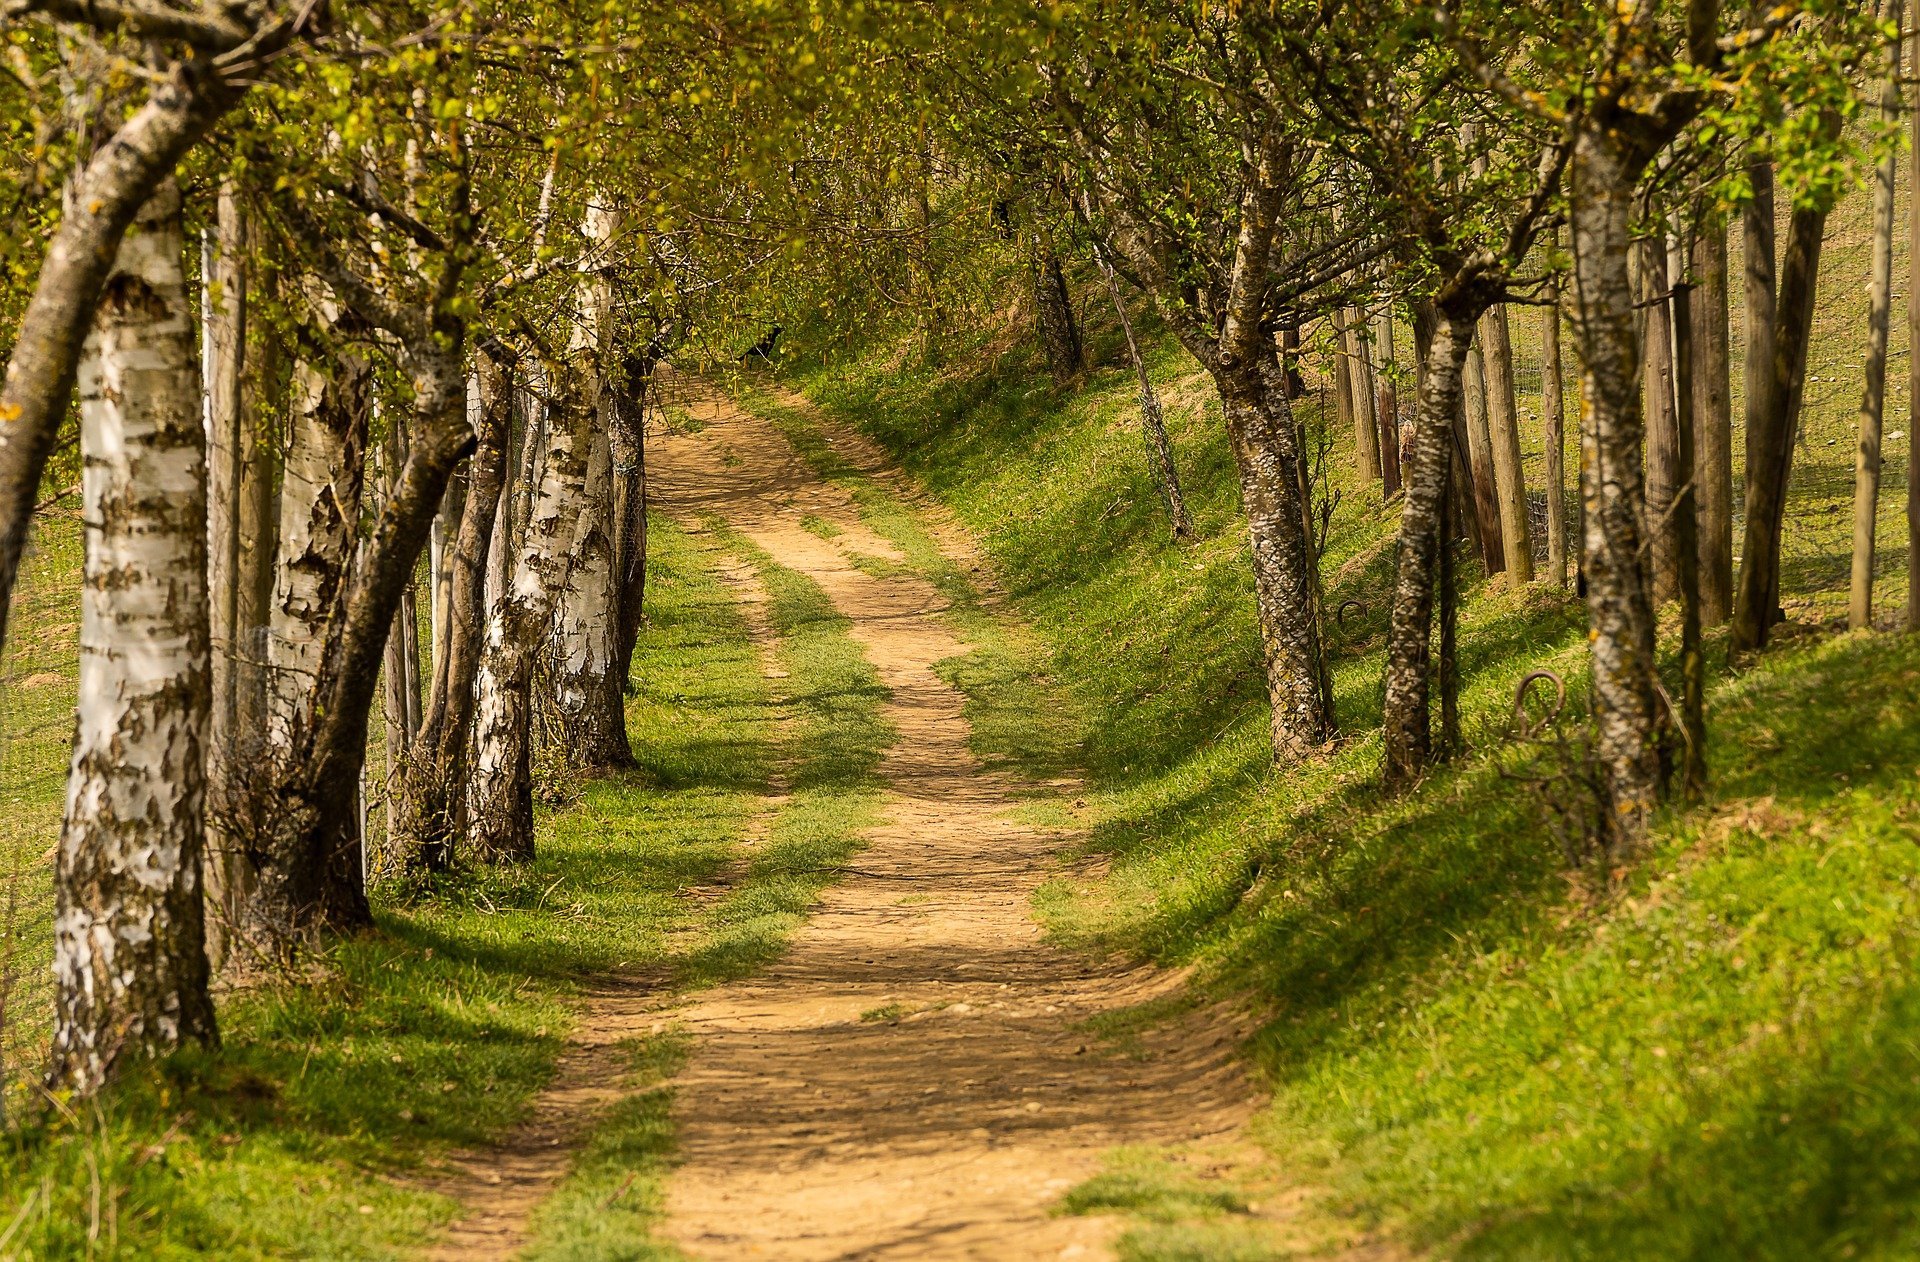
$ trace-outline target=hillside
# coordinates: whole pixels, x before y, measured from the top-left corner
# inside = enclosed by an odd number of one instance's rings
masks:
[[[1189,547],[1171,543],[1141,450],[1130,370],[1111,326],[1092,339],[1100,366],[1084,390],[1054,392],[1020,331],[1001,326],[933,368],[885,341],[855,354],[798,351],[785,372],[833,424],[858,427],[979,538],[995,579],[1037,633],[1030,660],[1067,701],[1043,706],[1010,692],[1005,662],[965,658],[950,669],[975,708],[978,753],[1037,773],[1084,764],[1090,853],[1111,861],[1103,876],[1063,876],[1041,893],[1040,910],[1057,940],[1196,966],[1208,992],[1250,1003],[1261,1025],[1248,1050],[1273,1095],[1260,1134],[1278,1163],[1309,1163],[1340,1204],[1465,1257],[1907,1257],[1920,1243],[1920,1138],[1910,1122],[1920,1098],[1919,1006],[1910,971],[1920,866],[1913,767],[1920,764],[1920,645],[1905,637],[1809,633],[1712,685],[1709,799],[1664,815],[1649,853],[1608,874],[1570,870],[1552,809],[1571,800],[1552,745],[1512,739],[1513,686],[1531,669],[1583,672],[1583,610],[1544,584],[1518,596],[1476,584],[1463,604],[1462,665],[1470,756],[1396,800],[1376,787],[1382,591],[1393,522],[1373,491],[1344,487],[1326,550],[1327,607],[1348,612],[1331,630],[1343,745],[1319,763],[1278,773],[1269,766],[1250,589],[1224,434],[1189,361],[1165,339],[1152,352],[1200,535]],[[1193,1249],[1146,1228],[1133,1257],[1227,1257]],[[763,394],[761,402],[803,436],[821,417]],[[1842,423],[1831,405],[1810,418],[1810,436]],[[800,442],[831,473],[832,449]],[[1352,465],[1334,434],[1336,477]]]

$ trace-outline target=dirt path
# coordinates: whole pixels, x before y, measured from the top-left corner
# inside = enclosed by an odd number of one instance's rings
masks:
[[[1179,981],[1163,972],[1105,966],[1046,945],[1028,903],[1064,839],[1010,818],[1019,785],[983,770],[970,752],[961,694],[938,678],[933,665],[966,649],[942,621],[936,589],[914,578],[875,579],[853,565],[856,554],[899,558],[893,547],[864,527],[847,493],[816,478],[772,426],[715,397],[691,405],[702,427],[656,446],[652,473],[657,505],[683,520],[718,514],[780,563],[814,579],[842,613],[893,697],[885,710],[900,736],[881,769],[890,786],[886,823],[872,832],[852,871],[828,891],[781,961],[756,978],[707,992],[677,1016],[696,1039],[693,1058],[674,1084],[678,1166],[669,1186],[667,1235],[697,1259],[1037,1258],[1106,1256],[1114,1223],[1049,1213],[1063,1191],[1099,1170],[1103,1152],[1116,1144],[1173,1143],[1233,1134],[1251,1113],[1252,1091],[1231,1054],[1236,1032],[1223,1022],[1198,1019],[1148,1037],[1144,1055],[1116,1055],[1084,1030],[1088,1018],[1169,992]],[[806,515],[839,527],[831,541],[801,527]]]
[[[513,1258],[526,1243],[532,1214],[568,1173],[576,1151],[598,1115],[626,1095],[627,1039],[659,1029],[675,1001],[668,976],[636,972],[597,979],[581,996],[583,1014],[557,1066],[554,1080],[537,1098],[531,1116],[492,1148],[456,1154],[427,1184],[470,1208],[423,1257],[431,1262],[491,1262]],[[772,656],[778,642],[766,616],[767,595],[754,567],[744,562],[723,563],[718,572],[740,608],[767,674],[779,675]],[[758,825],[777,807],[780,785],[773,784]]]

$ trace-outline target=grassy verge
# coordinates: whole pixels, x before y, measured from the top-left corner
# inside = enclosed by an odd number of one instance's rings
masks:
[[[0,662],[0,1010],[0,1087],[9,1071],[24,1072],[44,1050],[42,1036],[51,1017],[52,857],[62,818],[77,683],[79,604],[82,535],[77,511],[55,509],[38,521],[13,599],[7,645]]]
[[[881,444],[981,540],[1001,586],[1034,626],[1045,670],[1074,704],[1047,715],[1074,727],[1067,745],[1090,773],[1094,848],[1113,858],[1108,876],[1049,885],[1039,908],[1058,939],[1196,965],[1204,989],[1249,995],[1266,1017],[1249,1050],[1274,1095],[1260,1132],[1278,1159],[1343,1209],[1444,1254],[1478,1258],[1899,1258],[1920,1249],[1920,1006],[1910,979],[1920,875],[1914,767],[1920,766],[1920,646],[1908,638],[1845,637],[1784,648],[1712,690],[1713,790],[1706,804],[1664,816],[1655,845],[1601,890],[1568,878],[1548,808],[1567,794],[1538,754],[1505,739],[1514,682],[1537,665],[1582,675],[1584,612],[1560,593],[1468,588],[1461,636],[1472,756],[1395,801],[1377,791],[1379,685],[1392,519],[1373,489],[1344,485],[1326,546],[1336,698],[1347,743],[1324,761],[1276,773],[1270,765],[1244,538],[1218,415],[1178,351],[1163,342],[1153,357],[1201,538],[1172,545],[1139,447],[1128,373],[1110,365],[1077,394],[1055,393],[1025,348],[954,355],[937,371],[886,352],[836,365],[797,360],[791,374],[813,399]],[[1211,1253],[1148,1214],[1123,1248],[1136,1258],[1283,1256],[1282,1245],[1254,1242]],[[996,745],[1063,744],[1011,706]],[[1333,433],[1335,478],[1352,463]],[[1112,330],[1093,335],[1114,365]],[[1329,428],[1309,405],[1309,431]]]
[[[663,524],[656,530],[649,627],[639,646],[629,724],[642,765],[635,775],[588,784],[576,805],[541,817],[539,859],[524,869],[480,875],[427,903],[382,909],[378,930],[338,945],[314,976],[224,998],[222,1049],[175,1057],[95,1106],[49,1101],[0,1139],[0,1257],[383,1257],[402,1256],[457,1209],[407,1176],[448,1149],[483,1144],[515,1121],[548,1077],[575,1013],[575,986],[595,974],[657,969],[687,985],[733,974],[770,956],[851,839],[825,844],[826,822],[795,830],[798,842],[757,847],[732,895],[716,904],[684,896],[738,866],[783,750],[777,702],[739,609],[712,572],[718,552]],[[656,1095],[642,1090],[605,1123],[582,1159],[578,1184],[631,1150],[632,1134],[659,1128]],[[797,677],[830,692],[850,670],[843,658],[817,678],[796,634],[782,643]],[[675,1046],[669,1037],[634,1047],[637,1085],[658,1074]]]
[[[704,915],[700,934],[671,960],[677,986],[700,987],[742,977],[775,958],[820,892],[857,848],[861,833],[878,821],[880,792],[876,769],[895,735],[879,713],[887,694],[841,618],[812,580],[782,567],[715,518],[705,524],[710,547],[754,566],[768,595],[767,616],[778,642],[773,662],[781,675],[763,682],[763,705],[784,719],[775,738],[774,761],[782,791],[770,813],[755,824],[764,834],[736,858],[725,880],[728,890]],[[604,1262],[680,1255],[653,1239],[672,1158],[671,1088],[662,1084],[685,1054],[685,1038],[669,1027],[632,1043],[631,1095],[598,1122],[567,1180],[537,1215],[529,1258],[547,1262]],[[758,663],[726,668],[725,681],[744,668],[759,676]]]

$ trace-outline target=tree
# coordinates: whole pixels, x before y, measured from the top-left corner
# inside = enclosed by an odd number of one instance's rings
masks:
[[[56,1012],[49,1082],[84,1093],[98,1090],[125,1062],[216,1038],[204,944],[201,861],[205,787],[203,753],[210,707],[210,653],[206,570],[205,444],[177,188],[163,181],[119,242],[78,367],[85,469],[86,556],[82,595],[79,701],[66,816],[57,854],[55,944]]]
[[[96,305],[117,261],[119,243],[139,213],[191,147],[240,99],[248,85],[325,10],[312,6],[180,10],[162,6],[89,4],[70,0],[36,0],[13,7],[15,15],[41,13],[77,32],[116,32],[139,42],[151,65],[147,97],[88,159],[73,180],[66,203],[88,213],[64,215],[47,247],[33,293],[15,334],[0,395],[0,647],[4,647],[8,609],[40,481],[74,388],[78,364]],[[103,85],[114,72],[110,58],[92,57]]]
[[[1890,146],[1874,171],[1873,241],[1869,280],[1870,304],[1863,393],[1856,450],[1854,517],[1850,585],[1849,625],[1855,628],[1871,626],[1876,534],[1892,284],[1892,246],[1897,152]],[[1899,112],[1900,41],[1897,36],[1889,42],[1888,67],[1881,89],[1881,114],[1891,124]],[[1882,16],[1898,30],[1905,9],[1901,0],[1883,0]]]

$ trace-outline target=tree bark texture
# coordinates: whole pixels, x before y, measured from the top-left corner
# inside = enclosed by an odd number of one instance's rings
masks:
[[[1704,626],[1721,626],[1730,614],[1733,586],[1732,540],[1733,511],[1729,301],[1726,225],[1717,218],[1698,221],[1692,251],[1691,337],[1693,414],[1695,439],[1693,466],[1698,511],[1700,615]]]
[[[513,402],[513,386],[504,366],[485,354],[479,358],[476,442],[458,529],[449,553],[449,582],[443,669],[435,669],[442,686],[435,689],[399,783],[393,851],[405,867],[444,870],[452,865],[456,838],[462,833],[463,790],[473,727],[475,685],[486,628],[486,563],[504,482],[507,434]]]
[[[650,356],[629,358],[622,388],[612,392],[607,420],[614,483],[613,500],[613,541],[616,601],[616,627],[614,673],[625,691],[631,691],[633,655],[644,620],[648,543],[648,491],[645,434],[645,418],[657,360]]]
[[[1498,489],[1494,471],[1493,448],[1483,346],[1477,338],[1468,349],[1465,371],[1464,405],[1468,484],[1483,562],[1489,575],[1504,572],[1506,558]]]
[[[1678,597],[1679,565],[1673,506],[1679,486],[1678,466],[1680,457],[1676,424],[1671,323],[1667,298],[1669,283],[1666,252],[1663,242],[1643,239],[1634,245],[1638,255],[1639,297],[1643,338],[1642,371],[1646,421],[1646,492],[1655,603],[1663,604]]]
[[[1889,152],[1875,170],[1871,254],[1869,282],[1870,303],[1863,394],[1856,451],[1854,520],[1850,583],[1849,625],[1857,629],[1871,626],[1879,488],[1886,388],[1886,366],[1891,314],[1892,252],[1897,154]],[[1890,122],[1897,117],[1900,103],[1898,76],[1900,58],[1896,42],[1881,93],[1881,112]],[[1884,13],[1898,26],[1905,8],[1901,0],[1887,0]]]
[[[1464,319],[1437,318],[1422,354],[1412,436],[1404,469],[1404,489],[1386,657],[1384,700],[1384,778],[1389,786],[1400,787],[1416,781],[1433,760],[1430,711],[1431,655],[1435,593],[1442,551],[1450,547],[1449,469],[1452,463],[1453,419],[1460,407],[1469,344],[1472,340],[1474,316]]]
[[[1910,193],[1908,207],[1908,253],[1907,314],[1909,355],[1909,430],[1907,444],[1909,454],[1906,509],[1908,524],[1907,557],[1907,607],[1905,623],[1908,632],[1920,631],[1920,197]],[[1915,83],[1915,100],[1910,104],[1908,145],[1910,156],[1909,173],[1910,189],[1920,189],[1920,31],[1916,31],[1911,43],[1910,80]]]
[[[1393,314],[1389,307],[1374,322],[1377,369],[1375,375],[1375,410],[1383,485],[1383,497],[1390,498],[1401,491],[1402,485],[1399,403],[1394,376],[1396,366]]]
[[[88,1094],[99,1088],[126,1062],[216,1038],[204,943],[201,856],[210,683],[204,431],[178,193],[170,181],[160,184],[130,232],[122,233],[77,370],[81,413],[86,535],[76,732],[56,872],[55,962],[56,1006],[49,1083]]]
[[[235,99],[230,89],[197,60],[172,71],[154,85],[145,101],[85,163],[65,199],[68,209],[49,242],[33,292],[19,322],[0,392],[0,649],[4,649],[9,606],[42,476],[73,393],[78,365],[105,285],[118,268],[118,250],[128,229],[183,156]]]
[[[1362,478],[1371,481],[1382,480],[1384,476],[1370,350],[1364,314],[1358,307],[1343,312],[1340,337],[1348,379],[1358,465]]]
[[[1533,581],[1531,533],[1515,392],[1513,358],[1507,313],[1504,304],[1492,307],[1479,321],[1480,340],[1483,347],[1488,424],[1494,480],[1500,519],[1503,562],[1508,584],[1516,587]]]
[[[371,372],[365,360],[343,353],[324,365],[308,359],[296,364],[281,499],[278,572],[269,643],[269,745],[278,753],[292,756],[302,743],[297,730],[310,725],[324,659],[336,634],[359,520],[371,406]]]
[[[1565,517],[1566,479],[1564,465],[1565,439],[1565,402],[1561,347],[1560,291],[1557,277],[1549,280],[1542,312],[1542,401],[1544,464],[1547,499],[1547,573],[1554,583],[1564,589],[1568,579],[1567,528]]]
[[[1035,228],[1029,266],[1035,295],[1037,321],[1049,370],[1056,385],[1065,388],[1082,377],[1086,369],[1086,354],[1080,329],[1074,313],[1071,295],[1062,266],[1049,234],[1042,228]]]
[[[1572,316],[1582,364],[1581,472],[1583,565],[1589,608],[1596,751],[1605,787],[1602,809],[1603,844],[1617,851],[1642,842],[1666,784],[1660,747],[1652,592],[1643,548],[1647,531],[1644,476],[1641,460],[1643,433],[1639,352],[1629,261],[1632,194],[1646,159],[1623,150],[1624,140],[1597,120],[1580,130],[1571,164]]]
[[[1102,261],[1110,295],[1128,347],[1129,357],[1137,378],[1143,436],[1155,480],[1167,502],[1170,531],[1177,540],[1192,538],[1193,528],[1179,480],[1172,443],[1165,427],[1164,416],[1156,392],[1140,351],[1114,270],[1105,264],[1104,255]]]
[[[1781,262],[1771,350],[1771,369],[1765,380],[1761,406],[1750,410],[1746,515],[1741,568],[1731,623],[1730,648],[1739,653],[1764,647],[1779,609],[1782,531],[1811,336],[1818,271],[1827,213],[1816,207],[1795,207],[1790,217],[1788,238]],[[1830,114],[1825,125],[1837,133],[1839,117]]]
[[[535,497],[520,535],[511,581],[492,602],[478,680],[474,763],[470,784],[470,840],[475,858],[487,863],[526,861],[533,855],[530,761],[530,692],[533,655],[546,638],[556,605],[567,584],[578,537],[583,532],[588,468],[596,428],[595,413],[583,397],[584,384],[593,375],[577,364],[556,366],[549,371],[555,386],[542,435],[541,472]]]
[[[619,599],[613,542],[615,513],[611,444],[605,423],[596,423],[588,450],[579,531],[554,616],[551,649],[552,701],[559,726],[562,754],[570,766],[582,770],[630,766],[634,764],[625,724],[625,679],[618,676],[617,633]],[[573,331],[573,352],[592,368],[575,379],[585,395],[575,404],[603,422],[615,389],[611,371],[612,283],[607,275],[588,272],[580,280],[580,318]],[[607,241],[615,230],[616,218],[612,211],[592,206],[582,231],[590,241]]]

